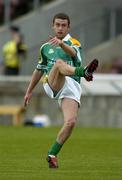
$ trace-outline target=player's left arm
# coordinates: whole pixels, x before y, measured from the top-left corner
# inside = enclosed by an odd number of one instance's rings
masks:
[[[54,46],[59,45],[66,53],[72,57],[75,57],[76,56],[76,52],[74,48],[66,44],[61,40],[56,37],[55,37],[51,39],[50,39],[49,43]]]
[[[71,46],[76,52],[76,55],[73,57],[72,58],[74,62],[75,67],[76,66],[78,66],[82,65],[83,57],[83,53],[81,45],[79,41],[73,38],[70,38]]]
[[[66,52],[66,53],[72,57],[75,57],[76,56],[76,52],[74,48],[66,44],[62,41],[61,42],[59,46]]]

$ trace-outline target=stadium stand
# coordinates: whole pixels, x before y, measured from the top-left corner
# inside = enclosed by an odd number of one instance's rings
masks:
[[[9,11],[10,19],[11,20],[16,19],[14,18],[20,17],[20,16],[28,13],[34,9],[34,5],[36,7],[37,5],[37,7],[42,5],[43,2],[44,4],[53,1],[51,0],[36,0],[35,4],[34,1],[35,0],[28,0],[30,1],[24,0],[12,0],[8,1],[0,0],[0,24],[3,24],[5,19],[5,4],[8,3],[9,3],[10,7]]]
[[[98,73],[119,74],[121,74],[122,72],[122,35],[118,36],[118,37],[111,40],[105,42],[95,47],[88,50],[85,56],[85,63],[88,63],[92,58],[97,57],[100,61],[100,65],[98,71]]]

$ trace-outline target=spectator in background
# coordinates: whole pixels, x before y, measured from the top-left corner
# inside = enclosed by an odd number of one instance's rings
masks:
[[[20,67],[20,62],[22,58],[26,58],[27,49],[27,45],[23,42],[23,38],[21,32],[20,34],[20,30],[18,26],[11,26],[10,28],[12,39],[12,40],[6,43],[3,48],[4,65],[4,74],[7,75],[19,75]]]

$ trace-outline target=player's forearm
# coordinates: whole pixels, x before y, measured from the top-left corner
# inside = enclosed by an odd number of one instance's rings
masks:
[[[33,72],[31,80],[27,90],[27,93],[32,93],[33,90],[39,81],[43,74],[43,72],[37,70],[33,70],[35,71]]]
[[[71,47],[66,44],[62,41],[60,44],[60,47],[68,54],[72,57],[74,57],[76,55],[76,51]]]

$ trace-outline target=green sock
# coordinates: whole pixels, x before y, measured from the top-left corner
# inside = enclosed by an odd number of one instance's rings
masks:
[[[63,144],[59,144],[58,142],[55,142],[52,146],[48,153],[48,155],[52,155],[56,156],[60,150]]]
[[[76,67],[75,70],[75,75],[80,77],[84,77],[84,68],[82,67]]]

